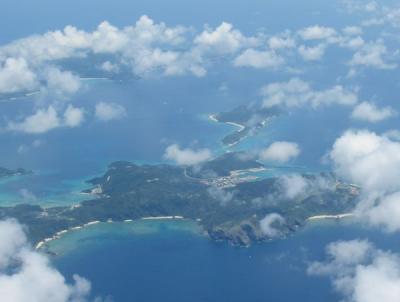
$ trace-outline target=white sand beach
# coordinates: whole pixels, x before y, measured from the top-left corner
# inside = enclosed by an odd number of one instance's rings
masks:
[[[345,214],[331,215],[322,215],[312,216],[308,218],[307,217],[307,221],[317,220],[330,219],[341,219],[349,217],[353,217],[355,215],[351,213],[343,213]]]

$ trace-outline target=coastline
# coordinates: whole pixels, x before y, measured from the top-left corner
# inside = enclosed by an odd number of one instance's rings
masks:
[[[234,126],[238,128],[239,128],[238,131],[239,132],[243,131],[246,127],[246,126],[233,122],[223,122],[223,123]],[[219,122],[217,123],[221,122],[216,118],[216,114],[212,114],[208,116],[209,119],[214,122]]]
[[[46,238],[36,244],[34,248],[35,250],[39,250],[46,247],[46,244],[50,243],[51,241],[60,239],[62,236],[68,234],[69,232],[76,231],[83,229],[87,227],[102,223],[114,223],[113,219],[109,219],[105,222],[103,222],[96,220],[97,221],[92,221],[82,225],[73,227],[60,231],[56,233],[51,237]],[[173,216],[155,216],[143,217],[135,220],[133,219],[128,219],[121,221],[114,221],[117,222],[129,223],[137,221],[164,220],[183,220],[186,218],[185,217],[177,215]],[[194,220],[197,221],[198,223],[198,220]]]
[[[36,244],[34,248],[36,250],[40,250],[47,247],[50,242],[56,240],[61,239],[61,237],[69,233],[74,231],[78,231],[88,227],[102,223],[108,224],[113,223],[129,223],[141,221],[145,221],[176,220],[187,220],[184,216],[174,215],[172,216],[154,216],[142,217],[138,219],[128,219],[120,221],[113,221],[111,218],[104,222],[96,220],[97,221],[92,221],[82,225],[69,228],[58,232],[54,235],[52,237],[46,238]],[[344,214],[330,215],[317,215],[308,217],[304,222],[309,222],[323,220],[332,220],[337,219],[337,220],[354,217],[354,213],[342,213]],[[198,223],[202,219],[187,219],[192,221]]]
[[[242,132],[246,127],[243,125],[237,123],[231,122],[225,122],[226,124],[234,126],[239,128],[238,131],[238,132]]]
[[[333,219],[342,219],[347,218],[354,217],[354,214],[352,213],[342,213],[344,214],[332,215],[320,215],[312,216],[307,218],[306,221],[314,221],[318,220]]]

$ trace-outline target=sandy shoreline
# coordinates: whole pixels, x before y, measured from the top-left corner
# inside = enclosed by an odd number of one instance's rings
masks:
[[[215,114],[212,114],[208,116],[209,119],[214,122],[219,122],[219,120],[217,119]]]
[[[52,237],[46,238],[36,244],[35,249],[38,250],[42,248],[51,241],[59,239],[64,235],[72,231],[77,231],[87,227],[101,223],[101,221],[95,220],[97,221],[92,221],[82,225],[69,228],[58,232],[54,235]],[[143,217],[138,220],[181,220],[186,219],[182,216],[177,215],[175,216],[157,216]],[[115,221],[118,222],[123,222],[128,223],[136,221],[132,219],[125,219],[127,220],[119,221]],[[114,223],[113,219],[109,219],[105,222],[108,223]]]
[[[320,215],[312,216],[308,218],[307,217],[307,221],[323,220],[326,219],[341,219],[345,218],[352,217],[355,215],[351,213],[343,213],[345,214],[331,215]]]
[[[239,132],[243,131],[246,127],[243,125],[237,123],[231,122],[227,122],[225,123],[239,128],[238,130]]]
[[[38,250],[46,246],[51,241],[59,239],[64,235],[72,231],[77,231],[87,227],[101,223],[102,222],[97,220],[93,221],[87,223],[80,226],[71,227],[71,228],[59,231],[53,236],[45,239],[41,241],[36,244],[35,249]],[[167,220],[182,220],[186,218],[178,215],[173,216],[155,216],[143,217],[139,219],[135,220],[131,219],[127,219],[122,221],[115,221],[116,223],[121,222],[126,223],[130,223],[136,221]],[[353,217],[355,215],[352,213],[342,213],[344,214],[332,215],[320,215],[312,216],[306,219],[306,221],[314,221],[330,219],[341,219]],[[109,219],[104,223],[114,223],[114,220]],[[194,221],[200,222],[202,220],[198,218]]]
[[[231,125],[237,127],[239,132],[243,131],[246,127],[243,125],[233,122],[223,122],[226,124]],[[216,117],[215,113],[208,116],[208,118],[214,122],[220,122]]]

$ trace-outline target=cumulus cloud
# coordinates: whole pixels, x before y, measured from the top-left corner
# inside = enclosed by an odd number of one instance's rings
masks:
[[[76,93],[80,89],[81,85],[80,78],[69,71],[62,71],[57,68],[53,67],[48,67],[45,72],[45,77],[47,85],[46,85],[45,89],[50,92],[60,96],[69,95]]]
[[[50,31],[42,35],[36,35],[14,41],[6,45],[0,47],[0,92],[18,92],[38,88],[40,79],[43,83],[47,83],[43,90],[51,89],[58,93],[74,93],[79,87],[78,78],[68,71],[61,71],[52,65],[62,60],[73,58],[81,59],[98,54],[107,54],[115,56],[113,63],[108,62],[100,66],[103,70],[118,72],[121,66],[126,66],[136,74],[145,75],[152,73],[159,75],[170,75],[193,74],[197,76],[205,75],[205,70],[201,67],[202,54],[178,48],[186,39],[185,35],[187,28],[181,26],[169,27],[163,23],[156,23],[147,16],[142,16],[134,25],[121,28],[116,27],[108,22],[102,22],[93,32],[87,32],[68,25],[64,30]],[[223,24],[217,30],[215,35],[221,38],[207,38],[206,32],[198,37],[197,48],[205,44],[214,51],[225,49],[221,45],[228,43],[233,50],[237,42],[238,47],[248,39],[242,36],[239,31],[228,28],[232,25]]]
[[[96,118],[102,121],[108,121],[121,119],[125,117],[127,113],[125,108],[123,106],[116,103],[112,103],[100,102],[96,104],[95,113]]]
[[[364,240],[354,240],[350,241],[341,241],[333,243],[327,246],[327,251],[328,260],[325,262],[315,262],[310,265],[307,272],[312,275],[327,276],[331,278],[334,288],[344,297],[345,301],[354,302],[372,302],[379,301],[394,302],[399,300],[400,294],[400,260],[399,255],[377,249],[369,242]]]
[[[73,128],[79,126],[84,120],[84,110],[80,108],[77,108],[71,105],[68,105],[68,106],[64,113],[64,122],[65,126]]]
[[[281,194],[286,198],[293,200],[309,195],[313,192],[328,191],[332,191],[336,189],[336,181],[334,178],[320,175],[307,176],[298,174],[287,174],[279,177],[278,182],[280,189]]]
[[[314,108],[324,105],[338,104],[341,105],[353,105],[358,102],[358,94],[354,91],[345,89],[343,86],[339,85],[333,87],[325,90],[316,91],[311,88],[310,84],[298,78],[293,78],[286,82],[271,83],[262,88],[261,93],[264,98],[263,103],[265,107],[272,107],[278,105],[282,105],[289,108],[295,107],[310,106]]]
[[[22,58],[17,59],[13,58],[7,58],[2,65],[0,59],[0,93],[13,93],[23,91],[31,91],[38,88],[38,82],[37,78],[35,74],[28,66],[27,62]]]
[[[296,42],[295,39],[294,39],[287,34],[283,36],[273,36],[268,39],[268,44],[269,48],[275,50],[282,49],[293,48],[296,46]]]
[[[263,233],[269,237],[273,238],[279,236],[281,232],[280,233],[279,227],[283,225],[285,222],[285,220],[280,214],[276,213],[270,213],[272,214],[267,214],[260,222],[260,227]]]
[[[365,130],[349,130],[336,140],[330,153],[330,158],[332,159],[336,172],[341,176],[359,185],[365,190],[381,192],[393,192],[399,188],[400,166],[400,143],[391,140],[384,136],[380,136],[373,132]]]
[[[300,30],[298,33],[304,41],[305,40],[326,40],[334,37],[337,33],[335,29],[328,27],[321,26],[317,25],[309,27]]]
[[[61,127],[69,127],[71,128],[79,126],[84,120],[84,109],[74,107],[70,104],[65,111],[63,117],[60,117],[54,106],[50,105],[47,109],[43,108],[37,110],[34,114],[27,117],[21,121],[17,122],[13,121],[9,122],[7,126],[7,130],[12,131],[22,132],[30,134],[40,134],[45,133],[54,129]]]
[[[377,107],[374,103],[368,102],[362,102],[355,107],[351,115],[353,119],[356,119],[370,122],[374,123],[379,122],[388,118],[392,117],[397,114],[396,113],[391,107],[385,107],[381,108]]]
[[[38,134],[47,132],[51,130],[60,126],[60,120],[57,112],[53,106],[50,106],[46,109],[40,109],[36,111],[33,115],[26,117],[23,121],[19,122],[10,122],[8,125],[8,129],[12,131],[16,131],[34,134]]]
[[[343,27],[343,32],[345,35],[352,36],[357,35],[357,36],[362,34],[363,33],[363,29],[361,27],[355,26],[348,26],[344,28]]]
[[[261,160],[269,161],[273,161],[281,163],[286,163],[291,160],[295,158],[300,154],[300,150],[299,146],[295,143],[283,141],[279,141],[273,143],[267,148],[261,151],[259,156]]]
[[[7,302],[26,302],[30,301],[45,302],[85,302],[90,292],[91,286],[87,280],[76,275],[73,277],[74,283],[69,285],[65,279],[56,269],[52,267],[47,258],[43,255],[33,250],[28,243],[23,228],[14,220],[0,221],[0,293],[2,301]]]
[[[400,176],[400,142],[393,141],[384,135],[380,136],[375,133],[365,130],[349,130],[336,140],[330,154],[336,173],[344,179],[355,183],[361,186],[362,192],[359,203],[354,211],[356,216],[374,226],[382,227],[388,231],[400,231],[400,186],[398,180]]]
[[[380,7],[376,1],[353,0],[352,0],[343,0],[342,3],[346,10],[351,13],[358,11],[365,12],[374,12],[381,8]]]
[[[360,50],[355,53],[349,63],[352,66],[361,66],[374,68],[381,69],[392,69],[396,67],[396,64],[391,64],[386,62],[385,58],[387,57],[388,53],[386,46],[382,40],[379,40],[375,42],[370,42],[364,45]]]
[[[120,71],[120,67],[116,64],[113,63],[109,61],[106,61],[101,64],[100,69],[110,73],[118,73]]]
[[[189,148],[183,149],[177,144],[172,145],[168,146],[165,152],[164,157],[165,158],[173,161],[180,165],[188,166],[197,165],[209,160],[212,155],[210,150],[206,149],[202,149],[194,150]]]
[[[256,45],[259,43],[257,38],[251,37],[246,37],[238,30],[234,29],[232,24],[224,22],[214,30],[210,28],[206,28],[202,33],[195,37],[194,41],[195,45],[200,48],[204,51],[210,51],[216,54],[230,54],[235,52],[242,48]]]
[[[298,51],[302,58],[307,61],[314,61],[321,60],[322,58],[325,53],[326,46],[324,44],[320,44],[318,45],[313,47],[309,47],[302,45],[298,48]]]
[[[284,59],[273,51],[268,50],[266,51],[261,51],[253,49],[248,49],[235,58],[234,62],[234,66],[241,67],[265,68],[275,68],[285,63]]]
[[[304,194],[309,186],[309,184],[307,180],[301,175],[297,174],[290,174],[292,175],[287,175],[280,177],[279,181],[284,193],[286,197],[290,199],[294,199]]]
[[[363,38],[359,36],[355,36],[357,37],[346,38],[348,39],[343,39],[340,43],[341,46],[347,48],[354,50],[356,50],[362,48],[365,44],[365,42]]]

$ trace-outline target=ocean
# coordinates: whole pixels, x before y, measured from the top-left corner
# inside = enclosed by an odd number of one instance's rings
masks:
[[[51,250],[61,253],[53,259],[56,267],[68,278],[77,273],[92,281],[93,296],[110,297],[114,301],[172,301],[176,302],[233,301],[260,301],[283,302],[292,301],[313,302],[317,301],[336,302],[341,298],[332,290],[329,279],[306,275],[306,270],[310,262],[324,259],[326,244],[337,240],[368,239],[380,246],[395,251],[400,251],[400,247],[395,244],[398,238],[362,228],[349,222],[320,221],[311,223],[304,229],[288,238],[255,245],[249,248],[233,247],[226,243],[211,241],[204,237],[194,223],[189,221],[140,221],[130,223],[100,224],[88,227],[81,231],[69,233],[61,239],[50,244]]]
[[[294,62],[288,62],[305,73],[233,68],[229,59],[213,68],[205,78],[183,77],[159,78],[155,77],[121,82],[97,79],[83,81],[84,88],[71,101],[73,105],[86,108],[86,120],[81,128],[60,129],[38,136],[7,132],[0,132],[0,167],[33,169],[34,175],[0,180],[0,206],[29,202],[44,206],[71,205],[87,198],[81,191],[88,188],[87,180],[105,172],[109,163],[118,160],[152,163],[164,162],[163,153],[168,144],[177,143],[183,147],[210,148],[216,155],[228,151],[219,141],[235,127],[215,123],[207,119],[208,114],[232,109],[236,106],[261,101],[260,88],[267,83],[286,81],[295,76],[308,81],[315,90],[327,89],[337,84],[352,88],[360,88],[360,100],[378,100],[379,104],[397,106],[397,91],[387,87],[398,87],[399,71],[371,71],[356,79],[347,78],[349,54],[328,50],[326,65],[315,63],[310,67]],[[368,238],[381,248],[399,252],[398,238],[342,222],[314,222],[291,237],[245,248],[209,241],[193,223],[185,221],[147,221],[145,222],[99,224],[65,235],[62,239],[51,242],[51,248],[59,254],[51,262],[69,279],[76,273],[89,279],[93,286],[93,296],[110,297],[116,302],[132,301],[201,302],[210,301],[331,302],[340,300],[327,279],[307,276],[306,270],[308,262],[323,259],[326,244],[336,240]],[[253,35],[261,29],[268,34],[280,33],[288,29],[294,32],[302,27],[318,24],[340,28],[361,23],[362,16],[341,14],[337,9],[337,1],[307,0],[268,1],[258,0],[218,1],[151,0],[145,1],[70,0],[66,1],[40,0],[3,0],[0,15],[0,44],[30,35],[58,29],[70,24],[86,30],[94,30],[99,23],[106,20],[117,26],[131,25],[142,15],[146,14],[157,22],[165,22],[169,25],[193,26],[199,32],[205,24],[215,27],[224,21],[232,23],[245,34]],[[298,159],[289,166],[268,171],[268,177],[288,172],[317,172],[331,169],[324,159],[337,137],[347,128],[366,128],[366,123],[351,121],[349,108],[319,108],[317,115],[312,108],[294,110],[274,120],[256,136],[245,140],[229,150],[257,150],[276,140],[288,140],[298,143],[302,150]],[[0,100],[1,129],[12,119],[32,113],[40,101],[34,95],[16,101]],[[94,119],[93,107],[99,102],[114,102],[125,106],[129,115],[124,119],[104,124]],[[379,132],[398,127],[398,120],[394,120],[367,127]]]
[[[11,168],[21,167],[34,171],[32,175],[11,178],[0,181],[0,205],[11,205],[27,202],[39,204],[46,207],[57,205],[72,205],[88,197],[79,193],[90,186],[85,181],[103,174],[112,161],[125,160],[141,163],[156,163],[165,162],[163,155],[168,145],[176,143],[182,147],[207,148],[216,156],[228,151],[254,151],[263,149],[274,141],[285,140],[297,143],[301,146],[302,152],[296,161],[285,167],[276,167],[268,172],[269,176],[291,172],[312,172],[325,171],[331,169],[322,160],[334,140],[347,127],[345,123],[327,128],[319,127],[325,121],[339,119],[346,120],[348,112],[342,108],[334,109],[320,109],[316,120],[313,110],[299,110],[274,118],[257,135],[247,138],[229,149],[220,142],[225,135],[237,130],[235,126],[213,122],[208,118],[209,114],[232,110],[237,106],[252,102],[260,102],[261,98],[255,92],[261,84],[252,84],[253,88],[244,87],[249,97],[245,97],[241,89],[233,88],[228,92],[221,92],[219,88],[223,83],[220,76],[210,76],[200,79],[190,77],[158,79],[142,79],[123,82],[97,79],[91,80],[81,80],[85,88],[72,99],[73,105],[85,108],[86,120],[81,127],[74,129],[61,128],[39,136],[4,132],[0,137],[0,166]],[[102,122],[94,119],[94,108],[97,102],[111,102],[120,104],[127,109],[127,117],[118,121]],[[29,114],[35,107],[35,95],[18,102],[5,102],[0,105],[6,116]],[[233,79],[231,86],[236,87],[238,79]]]

